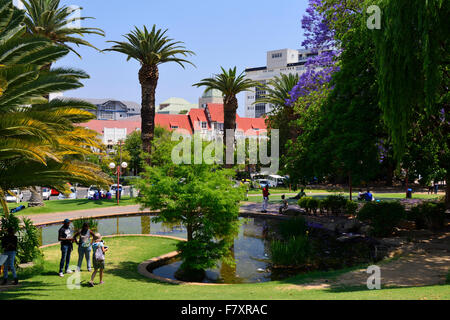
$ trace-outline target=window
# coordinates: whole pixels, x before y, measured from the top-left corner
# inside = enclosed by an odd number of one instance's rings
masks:
[[[272,59],[279,58],[283,57],[282,56],[282,53],[275,53],[273,54],[272,55]]]
[[[266,105],[267,104],[261,103],[255,105],[255,116],[256,118],[260,118],[264,115],[266,114]]]
[[[266,92],[264,88],[265,87],[257,86],[255,89],[255,100],[259,100],[265,96]],[[262,83],[265,84],[265,81]]]
[[[113,120],[113,113],[111,112],[101,112],[100,114],[100,118],[102,119],[109,120]]]
[[[178,129],[179,127],[175,125],[173,125],[172,124],[171,129]]]
[[[207,123],[205,122],[201,122],[201,125],[202,129],[207,129]]]

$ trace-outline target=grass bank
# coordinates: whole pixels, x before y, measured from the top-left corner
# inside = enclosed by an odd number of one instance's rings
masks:
[[[105,300],[112,299],[134,300],[159,299],[175,300],[186,299],[211,300],[232,299],[315,299],[319,300],[340,299],[355,299],[359,300],[374,299],[450,299],[450,286],[435,286],[411,288],[396,288],[371,291],[363,287],[306,290],[298,286],[314,278],[327,278],[331,279],[343,271],[339,271],[324,273],[317,273],[307,276],[299,276],[283,281],[277,281],[266,283],[217,286],[199,286],[166,284],[145,278],[137,272],[137,267],[142,261],[175,250],[176,240],[146,237],[117,237],[104,239],[110,248],[106,258],[105,283],[91,288],[87,286],[90,274],[86,272],[81,272],[81,288],[77,290],[71,290],[67,288],[66,283],[68,276],[61,278],[57,276],[58,265],[60,254],[59,246],[51,247],[44,250],[45,255],[42,270],[34,274],[29,274],[25,279],[21,278],[21,287],[8,291],[0,292],[0,300],[19,299],[43,299],[70,300],[99,299]],[[77,259],[76,251],[72,261]]]

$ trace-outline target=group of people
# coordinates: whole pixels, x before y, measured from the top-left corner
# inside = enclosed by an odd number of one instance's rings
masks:
[[[263,198],[262,208],[261,212],[263,213],[267,213],[268,203],[270,194],[269,190],[269,186],[266,185],[262,190]],[[286,199],[285,195],[283,195],[281,196],[282,204],[279,208],[279,214],[284,214],[284,213],[288,208],[288,202]]]
[[[105,254],[108,248],[103,242],[101,234],[92,232],[89,227],[88,223],[84,223],[81,230],[74,234],[70,226],[71,221],[69,219],[65,219],[63,225],[58,232],[58,239],[61,243],[61,256],[59,272],[59,277],[64,277],[64,273],[73,273],[73,270],[69,270],[71,254],[73,250],[73,243],[75,242],[78,246],[78,258],[77,271],[81,271],[81,266],[84,258],[86,259],[87,269],[90,273],[94,268],[89,284],[90,286],[94,286],[94,280],[97,273],[99,270],[100,280],[100,284],[103,284],[103,273],[105,266]],[[91,263],[91,251],[92,253],[92,266]]]
[[[373,195],[369,189],[368,188],[367,192],[363,192],[362,188],[361,190],[360,188],[358,195],[358,201],[366,201],[368,202],[375,201],[375,199]]]
[[[96,190],[94,194],[91,199],[93,200],[108,199],[108,200],[112,198],[112,195],[110,191],[104,192]]]

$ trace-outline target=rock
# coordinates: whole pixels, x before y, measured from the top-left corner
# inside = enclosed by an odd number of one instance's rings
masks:
[[[341,233],[358,232],[362,225],[362,223],[356,219],[349,219],[349,220],[341,222],[336,224],[335,231]]]
[[[288,209],[284,211],[284,215],[293,216],[299,216],[305,214],[305,211],[301,209],[292,208],[288,208]]]

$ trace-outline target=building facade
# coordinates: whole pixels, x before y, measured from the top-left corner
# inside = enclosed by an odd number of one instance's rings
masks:
[[[95,115],[97,120],[123,120],[133,116],[140,115],[141,107],[138,103],[130,101],[122,101],[111,99],[82,99],[94,105],[96,105],[97,109],[87,110]]]
[[[212,141],[223,137],[224,119],[224,108],[223,104],[206,104],[205,108],[191,109],[187,115],[171,114],[155,114],[155,124],[170,131],[179,130],[183,130],[183,133],[194,134],[200,134],[204,140]],[[124,141],[128,135],[141,130],[141,120],[139,116],[135,116],[121,120],[91,120],[90,122],[78,125],[98,132],[99,137],[109,150],[120,141]],[[262,138],[266,139],[267,129],[264,118],[243,118],[236,114],[236,139],[253,138]]]
[[[245,69],[246,78],[259,82],[263,85],[267,85],[269,81],[282,74],[295,74],[300,75],[306,71],[305,64],[308,58],[315,55],[319,55],[317,51],[307,50],[281,49],[267,52],[267,65],[263,67],[249,68]],[[253,88],[253,90],[246,92],[245,101],[245,115],[249,118],[260,118],[267,114],[273,110],[273,105],[258,102],[266,93],[262,86]]]

